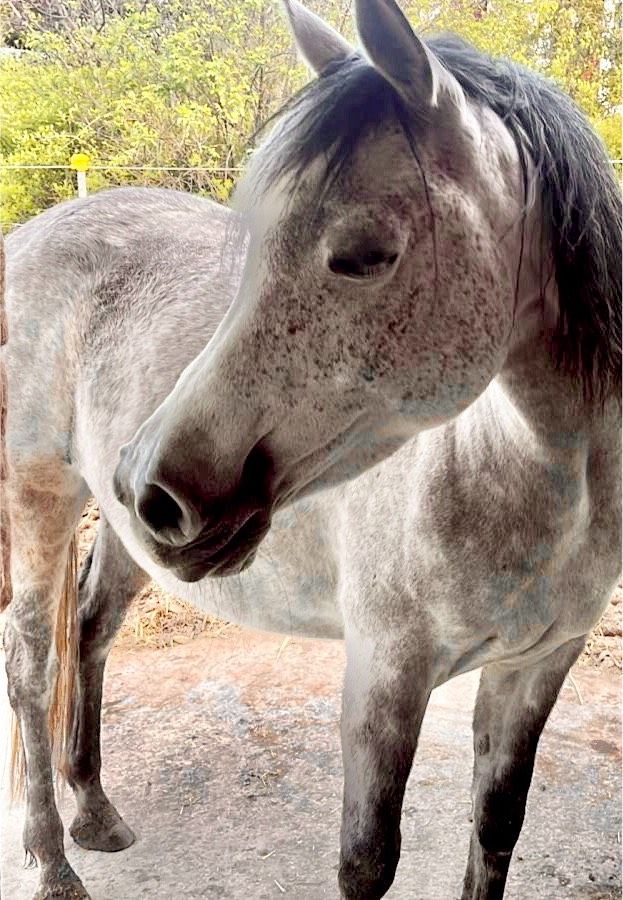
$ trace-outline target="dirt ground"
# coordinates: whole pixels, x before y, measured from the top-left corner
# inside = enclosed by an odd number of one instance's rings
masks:
[[[150,583],[135,600],[117,639],[117,646],[124,647],[141,646],[156,649],[183,643],[205,633],[216,635],[236,631],[235,626],[199,612],[195,608],[164,592],[155,583]],[[622,617],[623,581],[618,586],[604,615],[593,631],[578,665],[622,670]],[[92,501],[85,509],[79,531],[79,552],[82,559],[95,537],[99,515],[96,505]]]
[[[340,694],[344,665],[343,642],[293,639],[284,644],[281,636],[236,629],[218,637],[208,634],[156,652],[135,647],[116,647],[110,656],[102,711],[104,786],[138,840],[127,851],[109,854],[82,850],[65,834],[66,855],[96,900],[335,900],[343,769],[339,741]],[[565,683],[541,741],[525,823],[512,864],[505,900],[621,900],[621,836],[620,677],[614,669],[575,668],[573,678]],[[401,863],[387,900],[452,900],[460,895],[470,833],[470,786],[473,761],[471,718],[479,672],[469,672],[433,691],[403,809]],[[8,807],[2,798],[0,822],[0,889],[3,900],[31,900],[39,872],[22,868],[23,804]],[[70,790],[64,792],[58,808],[67,827],[76,811]],[[6,733],[9,714],[0,665],[0,735]],[[0,775],[4,768],[0,739]]]

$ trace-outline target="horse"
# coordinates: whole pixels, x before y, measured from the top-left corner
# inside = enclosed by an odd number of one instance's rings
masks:
[[[375,900],[388,892],[400,857],[400,807],[432,688],[465,671],[483,668],[474,713],[473,825],[462,900],[501,899],[524,814],[538,740],[565,677],[606,605],[620,568],[620,209],[616,183],[603,146],[571,99],[543,78],[510,62],[492,59],[454,36],[419,39],[393,0],[356,0],[357,49],[295,0],[287,0],[288,20],[300,52],[317,76],[287,103],[263,135],[227,210],[205,199],[159,189],[121,188],[59,205],[38,216],[8,237],[7,439],[13,592],[4,636],[10,698],[24,750],[27,793],[24,846],[41,867],[37,897],[87,898],[86,889],[65,858],[52,767],[56,747],[78,805],[70,833],[83,848],[114,851],[135,838],[100,786],[100,710],[105,659],[130,599],[148,577],[197,606],[239,623],[294,634],[345,639],[346,657],[341,724],[344,777],[338,889],[345,900]],[[84,502],[91,495],[101,506],[101,527],[75,588],[73,536]]]

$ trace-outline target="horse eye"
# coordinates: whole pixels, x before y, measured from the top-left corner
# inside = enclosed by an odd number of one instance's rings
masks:
[[[386,273],[394,264],[398,257],[397,253],[388,253],[383,250],[368,250],[363,253],[351,256],[332,256],[328,263],[329,268],[334,274],[359,279],[371,279]]]

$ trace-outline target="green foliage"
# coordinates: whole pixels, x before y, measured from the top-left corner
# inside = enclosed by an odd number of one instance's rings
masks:
[[[621,159],[621,52],[620,27],[622,8],[621,0],[487,0],[424,0],[419,0],[415,8],[409,11],[410,19],[422,32],[446,30],[455,31],[480,48],[494,55],[510,58],[544,74],[564,88],[585,112],[604,141],[612,159]]]
[[[117,183],[150,183],[202,191],[223,199],[228,195],[234,173],[137,171],[119,169],[123,166],[199,167],[230,170],[244,158],[247,140],[263,119],[302,79],[279,11],[264,0],[209,0],[169,0],[125,8],[123,15],[113,16],[99,29],[85,22],[55,33],[31,27],[23,38],[28,50],[0,62],[0,92],[3,98],[0,126],[0,149],[2,164],[67,164],[73,152],[89,152],[94,165],[103,164],[111,168],[89,172],[90,189]],[[6,171],[0,188],[4,221],[17,222],[74,193],[73,174],[57,170]]]
[[[89,21],[80,0],[64,0],[62,25],[51,31],[33,11],[27,23],[20,23],[21,53],[0,57],[0,164],[67,164],[73,152],[89,152],[94,164],[107,167],[89,172],[89,189],[120,183],[155,184],[189,189],[226,199],[238,166],[244,161],[250,135],[306,79],[305,71],[297,61],[284,20],[274,0],[144,0],[134,3],[118,3],[118,12],[100,21]],[[506,55],[548,74],[567,89],[592,119],[614,158],[621,158],[620,102],[621,61],[617,30],[622,0],[494,0],[421,0],[408,11],[414,25],[424,31],[452,29],[493,54]],[[4,170],[0,191],[3,222],[20,222],[61,199],[75,195],[74,173],[59,169]],[[315,0],[314,8],[352,37],[348,0]],[[226,171],[133,171],[126,166],[201,167]],[[12,0],[0,0],[1,11]]]

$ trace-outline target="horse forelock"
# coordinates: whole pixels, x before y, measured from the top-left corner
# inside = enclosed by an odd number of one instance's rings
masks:
[[[523,202],[526,213],[539,193],[542,218],[541,252],[543,257],[542,296],[553,271],[558,289],[558,318],[551,337],[551,351],[557,366],[577,380],[584,399],[601,404],[621,387],[621,206],[615,176],[602,143],[574,102],[546,78],[507,60],[494,59],[455,36],[443,35],[426,40],[428,46],[461,86],[471,104],[491,109],[503,122],[516,144],[523,177]],[[285,204],[311,166],[321,160],[321,176],[314,193],[317,205],[344,171],[363,139],[390,123],[402,128],[424,180],[416,147],[427,122],[407,108],[395,89],[357,52],[305,86],[267,122],[275,127],[257,152],[235,195],[235,206],[247,210],[259,206],[279,186],[278,195]]]
[[[391,122],[401,127],[412,142],[425,123],[415,120],[395,90],[363,57],[355,53],[345,61],[329,67],[321,76],[307,84],[264,124],[260,133],[265,134],[269,126],[274,126],[265,140],[257,149],[246,173],[236,191],[234,206],[247,211],[274,191],[275,186],[295,188],[302,178],[318,160],[322,161],[315,198],[320,202],[326,191],[339,177],[348,165],[356,149],[369,134]]]

